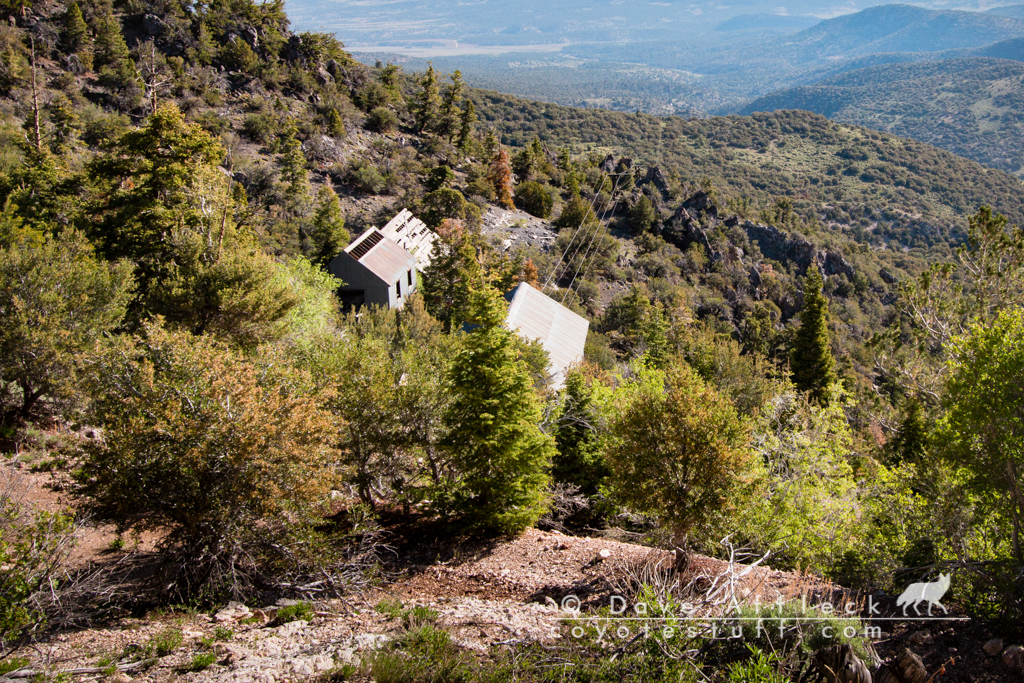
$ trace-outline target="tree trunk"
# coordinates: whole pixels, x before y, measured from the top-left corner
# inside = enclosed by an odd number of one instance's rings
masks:
[[[676,571],[681,573],[686,570],[689,564],[688,535],[688,528],[682,527],[675,527],[673,530],[673,542],[675,558],[675,565]]]
[[[36,404],[39,398],[45,393],[43,389],[33,391],[31,385],[24,381],[20,383],[23,394],[23,404],[21,410],[21,414],[23,418],[27,418]]]

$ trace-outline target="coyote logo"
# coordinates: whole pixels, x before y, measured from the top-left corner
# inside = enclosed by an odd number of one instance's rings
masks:
[[[921,616],[917,606],[922,602],[928,602],[928,616],[931,616],[932,607],[937,606],[943,609],[944,613],[948,614],[948,610],[942,605],[940,601],[947,591],[950,584],[950,574],[940,574],[937,581],[916,583],[911,584],[897,599],[897,606],[902,606],[905,617],[908,609],[911,605],[917,615]]]

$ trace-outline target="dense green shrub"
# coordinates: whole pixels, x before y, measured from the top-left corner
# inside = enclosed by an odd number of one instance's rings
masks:
[[[533,181],[527,181],[516,186],[515,197],[525,211],[539,218],[549,218],[554,202],[550,192],[540,183]]]
[[[370,130],[382,133],[390,132],[398,126],[398,117],[390,108],[379,106],[374,108],[368,113],[364,122],[365,127]]]

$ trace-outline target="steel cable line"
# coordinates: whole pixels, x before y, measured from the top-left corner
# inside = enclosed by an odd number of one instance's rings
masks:
[[[582,228],[585,224],[587,215],[593,211],[597,198],[605,183],[608,177],[603,177],[601,186],[595,194],[588,211],[568,243],[564,252],[556,262],[553,267],[541,290],[543,292],[549,285],[558,267],[562,262]],[[563,270],[562,276],[565,271]]]

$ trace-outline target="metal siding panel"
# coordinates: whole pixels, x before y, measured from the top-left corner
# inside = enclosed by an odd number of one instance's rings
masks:
[[[549,355],[550,364],[549,369],[555,377],[554,382],[557,388],[564,384],[564,371],[573,363],[582,359],[589,326],[589,322],[526,283],[521,283],[514,293],[507,320],[508,327],[517,331],[525,338],[539,340]]]
[[[384,281],[393,286],[395,281],[401,276],[405,276],[406,272],[411,268],[416,268],[416,259],[403,248],[389,239],[386,239],[377,245],[361,259],[359,262]]]

